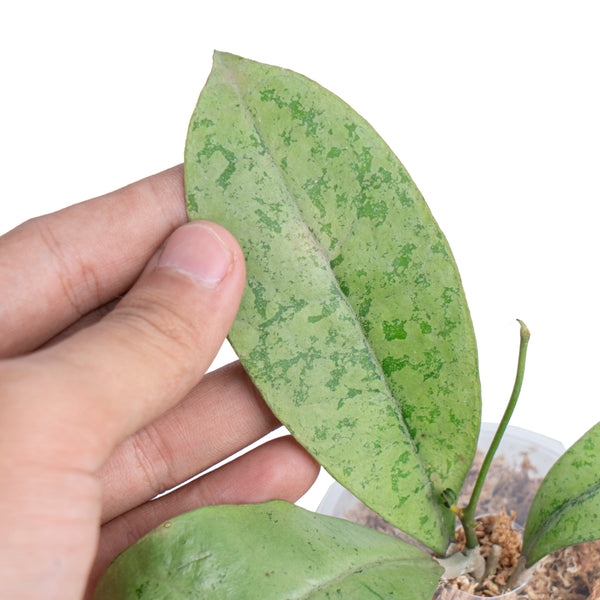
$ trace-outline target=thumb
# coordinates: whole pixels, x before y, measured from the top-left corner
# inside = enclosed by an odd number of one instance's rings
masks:
[[[28,439],[45,438],[45,446],[56,461],[62,455],[73,467],[73,448],[78,448],[77,460],[79,468],[96,470],[117,444],[175,404],[196,384],[208,368],[226,336],[237,312],[244,285],[245,273],[243,255],[233,236],[220,226],[197,220],[176,230],[149,263],[138,281],[111,313],[98,323],[74,334],[58,344],[25,357],[9,361],[4,367],[10,369],[3,391],[16,401],[12,404],[27,419]]]

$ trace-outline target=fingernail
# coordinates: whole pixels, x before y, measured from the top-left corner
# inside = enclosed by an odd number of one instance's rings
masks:
[[[215,288],[225,278],[232,266],[233,257],[229,249],[210,226],[202,223],[193,223],[185,226],[174,232],[168,240],[158,260],[158,267],[171,267],[187,274],[209,288]]]

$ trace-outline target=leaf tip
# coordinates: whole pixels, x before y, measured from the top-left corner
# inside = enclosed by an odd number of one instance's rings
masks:
[[[243,58],[237,55],[223,51],[215,49],[213,52],[213,65],[216,65],[228,67],[232,66],[235,63],[244,60]]]

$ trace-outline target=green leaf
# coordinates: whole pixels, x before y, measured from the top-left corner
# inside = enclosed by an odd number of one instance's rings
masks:
[[[160,526],[121,554],[111,565],[100,581],[94,596],[94,600],[169,600],[196,599],[261,600],[358,598],[365,600],[387,598],[418,600],[430,600],[436,588],[442,570],[428,554],[402,541],[343,520],[312,513],[280,500],[259,505],[206,507],[180,516]]]
[[[546,555],[563,547],[594,540],[600,539],[600,422],[591,429],[559,458],[547,474],[539,488],[529,512],[524,533],[523,551],[527,558],[528,567]]]
[[[300,74],[216,52],[212,71],[191,120],[185,155],[186,190],[189,218],[213,220],[227,227],[241,243],[247,261],[248,285],[229,338],[249,374],[279,419],[336,479],[382,516],[441,554],[453,532],[454,517],[443,505],[441,494],[445,489],[460,490],[475,451],[480,415],[480,395],[475,338],[459,275],[447,242],[406,170],[369,124],[337,97]]]

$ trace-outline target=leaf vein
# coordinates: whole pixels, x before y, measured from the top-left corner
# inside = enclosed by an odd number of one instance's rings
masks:
[[[379,559],[351,567],[331,578],[322,582],[312,589],[295,596],[288,596],[286,600],[308,600],[316,594],[334,586],[348,578],[366,571],[383,567],[396,568],[398,569],[407,563],[413,571],[416,562],[425,562],[413,558],[407,558]]]
[[[381,365],[371,345],[361,322],[357,317],[356,312],[343,292],[330,264],[330,258],[304,218],[293,193],[291,185],[276,160],[270,147],[266,142],[259,123],[250,110],[241,91],[235,72],[231,72],[229,81],[237,94],[240,104],[252,124],[257,135],[271,162],[275,172],[277,173],[286,189],[298,216],[298,220],[305,229],[316,250],[322,257],[324,263],[330,271],[338,293],[352,315],[362,335],[362,341],[379,377],[384,384],[386,392],[393,402],[400,426],[403,430],[406,439],[410,440],[410,447],[423,476],[423,480],[427,482],[426,487],[429,487],[430,493],[433,494],[432,483],[427,473],[422,459],[417,450],[416,441],[411,434],[399,401],[392,392],[388,381],[384,373]],[[432,503],[439,512],[439,508],[436,502]],[[302,190],[302,194],[306,194],[306,190]]]
[[[581,504],[590,498],[600,493],[600,480],[590,485],[582,492],[576,496],[568,499],[557,509],[548,516],[540,526],[528,545],[528,550],[535,547],[541,537],[546,533],[554,528],[556,523],[563,517],[565,513],[579,504]]]

